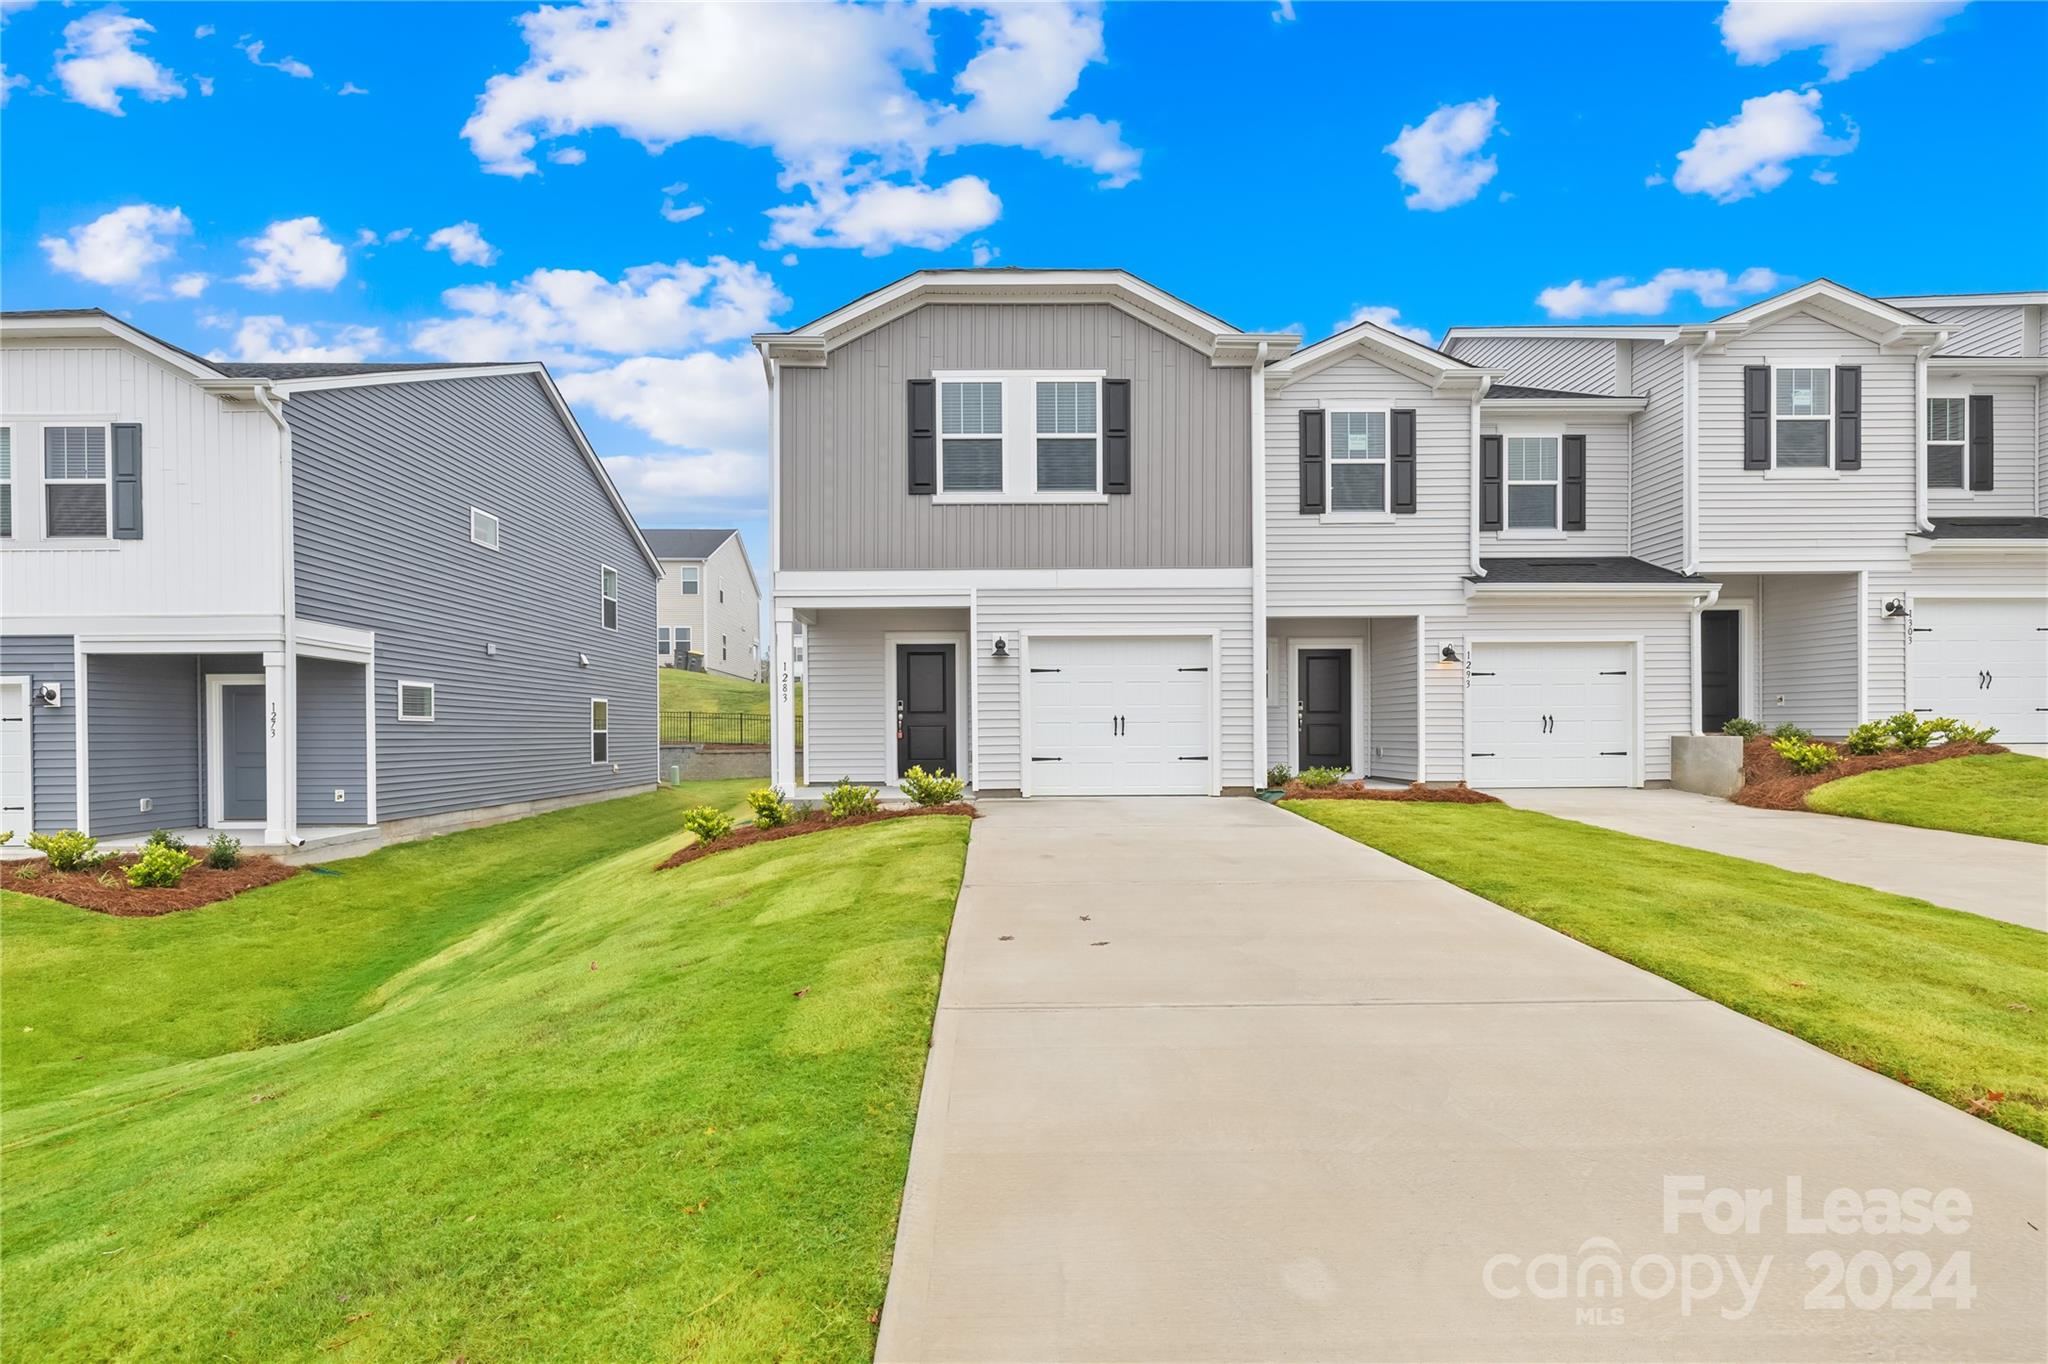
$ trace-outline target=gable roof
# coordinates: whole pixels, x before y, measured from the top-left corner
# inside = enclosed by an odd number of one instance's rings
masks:
[[[1283,386],[1318,372],[1356,352],[1368,353],[1380,360],[1425,375],[1433,384],[1454,378],[1478,385],[1499,372],[1477,367],[1444,351],[1414,340],[1371,321],[1363,321],[1304,347],[1266,367],[1267,376]]]
[[[1679,341],[1709,342],[1737,335],[1795,311],[1811,311],[1850,331],[1884,343],[1931,344],[1939,339],[1942,329],[1915,314],[1821,277],[1706,322],[1681,326],[1676,330]]]
[[[738,534],[738,530],[730,528],[708,529],[686,528],[643,528],[642,535],[661,560],[701,560],[707,558],[728,539]]]

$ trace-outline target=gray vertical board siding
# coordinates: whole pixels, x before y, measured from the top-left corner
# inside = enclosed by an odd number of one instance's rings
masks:
[[[1476,367],[1505,370],[1505,384],[1605,395],[1619,394],[1617,348],[1630,342],[1590,338],[1514,337],[1476,337],[1459,340],[1454,353],[1457,358]]]
[[[1990,395],[1993,400],[1993,489],[1975,491],[1947,488],[1928,488],[1929,515],[1933,516],[2031,516],[2036,514],[2038,472],[2040,467],[2039,400],[2040,383],[2033,376],[1974,375],[1965,386],[1970,394]]]
[[[1108,304],[927,304],[832,352],[826,368],[783,368],[781,447],[782,568],[790,570],[1093,567],[1242,567],[1250,564],[1250,369],[1212,367],[1206,355]],[[907,381],[945,370],[1099,370],[1133,382],[1133,492],[1082,505],[942,505],[907,492]]]
[[[512,375],[310,391],[291,397],[298,614],[306,618],[374,631],[380,821],[594,792],[653,781],[658,759],[654,574],[533,375]],[[397,720],[399,679],[435,683],[437,718],[425,724]],[[610,761],[590,762],[589,698],[610,700]],[[468,539],[472,504],[501,518],[501,550],[493,552]],[[600,563],[620,573],[617,629],[602,628],[599,603]]]
[[[885,644],[888,633],[959,634],[965,641],[969,623],[966,609],[905,609],[887,610],[827,609],[807,629],[803,772],[811,783],[829,785],[844,777],[860,782],[883,782],[893,775],[885,769],[894,759],[893,729],[887,707],[888,669],[895,665]],[[963,734],[971,734],[972,716],[963,718]],[[964,671],[971,663],[963,651],[957,665]],[[977,773],[976,784],[986,786]]]
[[[1417,657],[1420,641],[1415,618],[1383,618],[1372,621],[1368,646],[1370,678],[1368,724],[1372,746],[1368,765],[1371,776],[1399,780],[1415,781],[1421,745]]]
[[[1527,533],[1508,530],[1481,532],[1480,551],[1483,556],[1547,557],[1630,556],[1631,496],[1630,429],[1628,415],[1605,418],[1486,417],[1482,412],[1482,433],[1560,436],[1560,474],[1562,478],[1562,437],[1568,433],[1586,436],[1586,529],[1534,537]],[[1564,507],[1560,497],[1558,525],[1563,526]]]
[[[1789,721],[1822,736],[1841,737],[1858,722],[1858,598],[1854,573],[1766,575],[1761,581],[1760,668],[1762,714],[1757,717],[1768,729]]]
[[[1634,415],[1631,437],[1632,468],[1630,522],[1631,555],[1676,571],[1683,567],[1685,499],[1684,436],[1685,385],[1684,362],[1679,348],[1655,342],[1631,341],[1634,388],[1649,401],[1645,411]]]
[[[39,683],[56,683],[61,687],[62,705],[55,710],[30,701],[32,801],[35,831],[52,831],[74,826],[78,823],[76,782],[75,679],[74,640],[68,636],[0,636],[0,674],[28,676],[32,688]]]
[[[199,659],[192,655],[96,655],[89,655],[87,669],[91,828],[96,836],[200,826],[206,822],[205,781],[201,752]],[[147,796],[154,808],[142,813],[138,802]]]
[[[361,665],[301,656],[298,671],[297,784],[300,825],[361,825],[367,821],[365,671]],[[333,794],[339,788],[346,798],[337,804]]]
[[[1950,329],[1950,337],[1937,354],[1981,356],[2019,356],[2025,352],[2025,309],[2021,304],[1940,307],[1921,307],[1911,310],[1918,316]]]

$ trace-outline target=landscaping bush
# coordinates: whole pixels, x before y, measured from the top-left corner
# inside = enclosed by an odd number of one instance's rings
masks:
[[[713,806],[699,806],[686,811],[682,818],[683,828],[697,836],[700,841],[707,844],[714,842],[730,833],[733,826],[732,818]]]
[[[1811,732],[1789,721],[1781,724],[1771,731],[1773,738],[1777,740],[1790,740],[1798,742],[1812,741],[1813,736]]]
[[[1774,738],[1772,749],[1799,773],[1809,775],[1820,771],[1837,761],[1839,755],[1832,746],[1806,738],[1788,736]]]
[[[1763,726],[1757,722],[1746,718],[1738,717],[1728,720],[1722,727],[1722,733],[1746,740],[1763,734]]]
[[[1293,777],[1292,769],[1287,764],[1276,764],[1269,768],[1266,777],[1266,784],[1269,789],[1276,789],[1284,787]]]
[[[1849,754],[1859,756],[1870,756],[1886,751],[1893,747],[1895,741],[1886,723],[1881,721],[1870,721],[1858,725],[1845,737],[1844,748]]]
[[[14,831],[9,830],[0,831],[0,846],[4,846],[11,843],[14,837]]]
[[[147,844],[138,860],[125,869],[127,881],[133,888],[170,888],[180,885],[185,873],[198,862],[182,846],[154,841]]]
[[[1897,747],[1912,750],[1924,749],[1941,730],[1941,726],[1955,722],[1935,719],[1923,720],[1909,712],[1900,712],[1881,722],[1888,731]]]
[[[208,867],[220,870],[228,870],[239,866],[242,860],[241,841],[228,835],[225,831],[219,831],[209,841],[205,861]]]
[[[932,806],[950,804],[961,800],[965,787],[964,779],[956,775],[928,773],[918,764],[901,773],[899,784],[903,790],[918,806]]]
[[[98,839],[76,830],[65,829],[48,834],[30,833],[27,845],[45,856],[51,870],[63,872],[94,869],[106,859],[97,852]]]
[[[1336,785],[1344,776],[1343,770],[1329,767],[1315,767],[1302,770],[1298,779],[1302,786],[1309,789],[1323,789]]]
[[[158,828],[152,830],[146,837],[144,845],[145,850],[150,847],[161,846],[184,852],[187,846],[184,840],[173,831],[165,828]]]
[[[755,827],[763,829],[772,829],[782,827],[794,821],[798,812],[790,805],[781,789],[773,786],[753,790],[747,794],[746,800],[753,813]]]
[[[1999,731],[1996,727],[1977,727],[1956,721],[1948,721],[1944,739],[1945,743],[1956,744],[1982,744],[1989,743]]]
[[[856,785],[844,777],[824,797],[824,807],[829,818],[835,820],[843,819],[854,815],[873,813],[879,809],[879,799],[874,788]]]

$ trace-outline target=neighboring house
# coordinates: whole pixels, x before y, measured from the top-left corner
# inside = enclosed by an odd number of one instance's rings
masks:
[[[1245,333],[1121,271],[921,271],[791,332],[759,335],[773,403],[774,779],[789,786],[891,781],[913,761],[964,772],[982,794],[1211,793],[1257,785],[1269,763],[1475,786],[1639,785],[1669,778],[1671,740],[1740,713],[1832,734],[1904,707],[1953,713],[2038,743],[2048,707],[2048,580],[2041,295],[1879,302],[1822,281],[1700,326],[1455,329],[1440,351],[1367,323],[1303,348],[1294,336]],[[807,640],[804,770],[795,768],[793,641]]]
[[[542,365],[243,364],[202,360],[97,310],[0,313],[0,566],[6,585],[0,633],[0,711],[7,827],[129,835],[156,827],[232,829],[263,845],[378,826],[387,836],[647,787],[658,777],[656,676],[646,654],[660,569]]]
[[[753,681],[759,680],[761,651],[759,647],[760,589],[739,532],[733,529],[647,529],[641,532],[664,567],[657,603],[657,655],[662,666],[691,667]]]

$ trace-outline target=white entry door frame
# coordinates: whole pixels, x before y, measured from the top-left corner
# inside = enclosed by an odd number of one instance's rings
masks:
[[[1344,650],[1350,654],[1351,753],[1349,775],[1363,778],[1367,769],[1364,755],[1370,751],[1366,729],[1367,724],[1365,663],[1367,658],[1366,641],[1362,638],[1308,638],[1288,638],[1286,693],[1294,707],[1289,744],[1290,768],[1298,773],[1301,769],[1300,741],[1301,673],[1300,654],[1306,650]]]
[[[224,817],[224,756],[223,689],[230,686],[253,686],[260,689],[266,685],[266,674],[210,674],[207,678],[207,816],[209,828],[260,829],[265,827],[264,821],[227,821]]]
[[[33,702],[30,691],[32,680],[28,675],[0,675],[0,721],[10,746],[3,760],[5,767],[0,769],[0,779],[5,781],[5,801],[10,813],[4,827],[20,830],[22,838],[35,830],[34,813]],[[20,810],[18,816],[10,815],[16,809]]]

